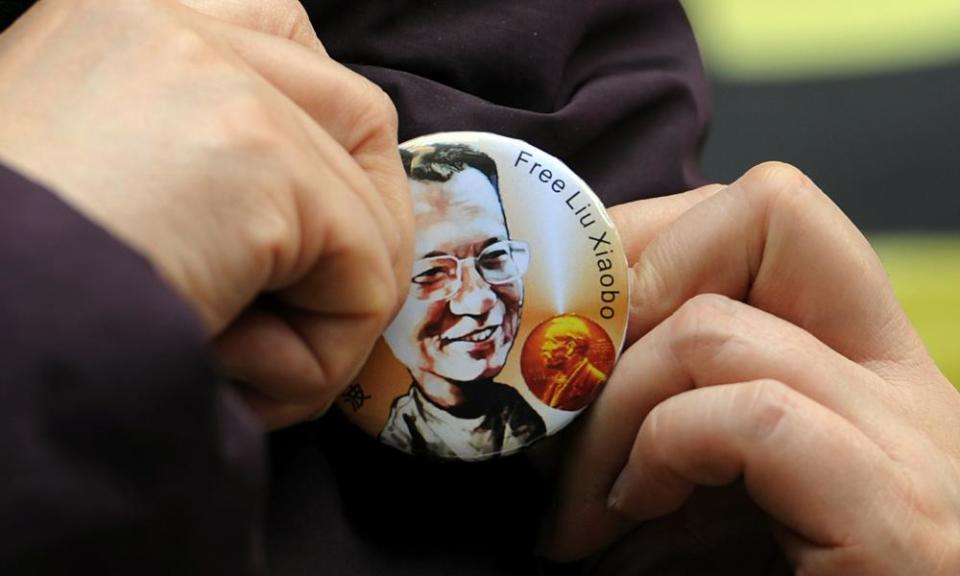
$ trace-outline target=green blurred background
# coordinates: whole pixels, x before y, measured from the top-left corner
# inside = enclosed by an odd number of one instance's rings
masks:
[[[867,235],[884,262],[896,292],[941,369],[955,385],[960,385],[960,345],[955,333],[960,324],[960,110],[960,0],[687,0],[683,1],[696,32],[712,84],[715,120],[704,152],[703,167],[709,177],[728,182],[757,162],[773,159],[794,163],[810,175]]]

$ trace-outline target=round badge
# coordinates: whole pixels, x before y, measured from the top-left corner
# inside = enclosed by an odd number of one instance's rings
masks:
[[[416,232],[414,261],[407,300],[374,349],[364,369],[336,402],[350,420],[383,442],[408,453],[442,459],[479,460],[511,454],[565,427],[600,391],[611,372],[624,342],[629,302],[626,260],[617,233],[601,203],[587,185],[558,159],[522,141],[487,133],[453,132],[428,135],[400,144],[401,154],[411,190]]]

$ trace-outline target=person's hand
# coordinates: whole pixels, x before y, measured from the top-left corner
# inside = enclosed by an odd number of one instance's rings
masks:
[[[557,509],[544,544],[547,555],[559,560],[583,557],[613,542],[641,521],[657,518],[680,507],[696,485],[718,486],[742,479],[749,496],[773,519],[777,538],[798,574],[960,574],[960,395],[932,362],[893,295],[881,264],[862,235],[815,185],[793,167],[768,163],[752,170],[728,188],[713,186],[670,198],[637,202],[612,209],[632,265],[630,345],[575,436],[560,484]]]
[[[323,410],[361,366],[371,347],[404,298],[412,253],[412,224],[406,180],[397,152],[395,111],[388,97],[376,86],[328,58],[296,0],[191,0],[187,1],[127,0],[121,2],[41,1],[0,37],[0,160],[54,189],[62,198],[147,257],[163,277],[195,308],[215,342],[218,355],[231,375],[247,384],[246,396],[271,426],[289,423]],[[268,305],[250,306],[263,291],[271,293]]]

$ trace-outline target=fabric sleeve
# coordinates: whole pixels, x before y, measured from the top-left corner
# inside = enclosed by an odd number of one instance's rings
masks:
[[[262,564],[257,524],[261,511],[261,439],[253,421],[224,387],[204,355],[204,335],[195,316],[143,259],[38,185],[0,165],[0,463],[0,569],[5,574],[253,574]]]

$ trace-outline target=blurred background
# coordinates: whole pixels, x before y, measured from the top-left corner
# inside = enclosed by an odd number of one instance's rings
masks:
[[[960,387],[960,236],[960,0],[684,0],[712,82],[715,121],[702,158],[705,173],[717,181],[731,181],[755,163],[775,159],[796,164],[817,182],[863,231],[882,257],[897,294],[942,371]]]

